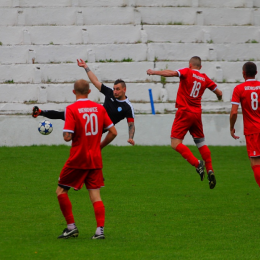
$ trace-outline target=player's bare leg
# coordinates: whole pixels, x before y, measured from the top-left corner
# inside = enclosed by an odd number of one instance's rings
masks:
[[[199,175],[200,175],[201,181],[203,181],[205,176],[204,167],[204,163],[202,160],[198,160],[192,153],[188,147],[182,144],[182,140],[181,139],[173,138],[171,140],[171,147],[182,155],[183,158],[188,161],[191,165],[196,167],[196,170]]]

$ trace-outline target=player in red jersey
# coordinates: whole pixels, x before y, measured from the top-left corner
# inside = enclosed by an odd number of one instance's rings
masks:
[[[205,142],[201,117],[202,110],[201,109],[201,99],[204,92],[207,88],[214,92],[220,101],[222,98],[222,91],[218,89],[216,84],[208,78],[206,74],[200,72],[201,67],[201,61],[200,57],[194,56],[189,60],[189,68],[185,68],[174,71],[170,70],[157,71],[153,70],[148,70],[147,75],[158,75],[166,77],[180,77],[180,82],[177,94],[176,103],[176,108],[178,108],[172,127],[171,134],[171,147],[182,155],[182,157],[188,161],[191,165],[196,167],[196,170],[200,176],[202,182],[205,176],[204,169],[204,163],[202,160],[198,160],[192,153],[189,148],[182,143],[183,140],[187,132],[189,131],[193,138],[205,163],[208,176],[210,189],[214,188],[216,184],[216,180],[212,166],[211,153]]]
[[[257,73],[257,66],[252,62],[246,62],[243,66],[242,72],[245,82],[236,86],[233,91],[232,100],[231,99],[232,106],[230,114],[230,130],[231,136],[235,139],[239,139],[239,136],[235,136],[235,125],[237,118],[239,104],[241,103],[243,117],[244,129],[244,133],[246,141],[247,149],[248,156],[250,160],[252,169],[254,173],[255,179],[260,188],[260,109],[259,105],[260,99],[260,81],[255,81],[255,76]]]
[[[100,194],[100,188],[104,186],[102,170],[102,164],[101,149],[111,142],[116,137],[117,132],[112,122],[103,106],[89,100],[88,95],[90,91],[88,82],[82,79],[75,82],[73,92],[76,96],[76,102],[68,106],[65,111],[66,115],[65,123],[63,133],[64,140],[67,142],[72,140],[72,146],[70,151],[70,155],[63,168],[60,174],[57,190],[56,191],[61,210],[67,222],[67,227],[58,238],[62,238],[77,237],[79,232],[75,224],[74,217],[72,211],[72,205],[68,196],[68,192],[71,187],[78,191],[85,184],[88,190],[90,199],[93,205],[97,224],[97,228],[95,234],[92,239],[104,239],[104,232],[105,210]],[[106,136],[101,143],[103,128],[109,130]]]

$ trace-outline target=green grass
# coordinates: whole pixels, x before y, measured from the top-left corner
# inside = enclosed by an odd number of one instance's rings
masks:
[[[108,146],[103,151],[104,174],[106,187],[101,192],[106,210],[105,240],[94,241],[90,239],[95,230],[95,220],[92,206],[85,188],[77,192],[71,190],[69,194],[72,202],[74,215],[80,233],[77,239],[58,240],[57,237],[67,225],[60,211],[55,192],[59,173],[69,154],[69,146],[33,146],[31,147],[0,147],[0,181],[1,185],[0,220],[1,226],[0,253],[1,259],[113,259],[160,259],[201,260],[219,259],[236,260],[258,259],[260,252],[259,246],[260,194],[250,166],[245,147],[210,147],[217,180],[217,185],[213,191],[209,189],[207,180],[201,182],[197,173],[181,156],[169,147],[124,147]],[[196,147],[189,148],[199,157]]]

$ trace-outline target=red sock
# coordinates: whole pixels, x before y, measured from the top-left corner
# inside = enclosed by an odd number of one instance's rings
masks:
[[[260,165],[255,165],[252,167],[254,174],[254,176],[256,181],[260,188]]]
[[[70,224],[75,223],[74,218],[72,211],[72,205],[69,199],[68,194],[64,193],[57,197],[59,202],[60,208],[66,220],[67,224]]]
[[[205,161],[205,165],[207,172],[210,170],[214,171],[213,170],[212,164],[211,153],[207,145],[203,145],[203,146],[199,148],[199,151],[201,155],[203,160]]]
[[[104,205],[102,201],[98,201],[93,204],[95,215],[96,220],[97,224],[97,227],[104,227],[105,217],[105,209]]]
[[[192,165],[196,167],[200,166],[199,165],[199,162],[197,158],[193,155],[189,148],[181,143],[177,145],[176,150],[176,151],[180,153],[185,160],[186,160]]]

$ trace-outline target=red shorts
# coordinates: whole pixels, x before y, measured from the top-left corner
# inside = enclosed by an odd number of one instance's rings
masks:
[[[259,157],[260,155],[260,133],[254,133],[256,134],[247,135],[245,136],[247,148],[248,157]]]
[[[66,166],[64,166],[60,174],[58,184],[77,190],[81,189],[84,184],[85,184],[87,189],[98,189],[104,186],[103,176],[102,171],[102,169],[79,169],[69,168]]]
[[[188,130],[193,137],[194,138],[203,138],[204,136],[202,122],[201,117],[201,113],[193,113],[188,111],[182,110],[177,110],[174,121],[172,127],[171,134],[171,138],[175,138],[183,140]]]

